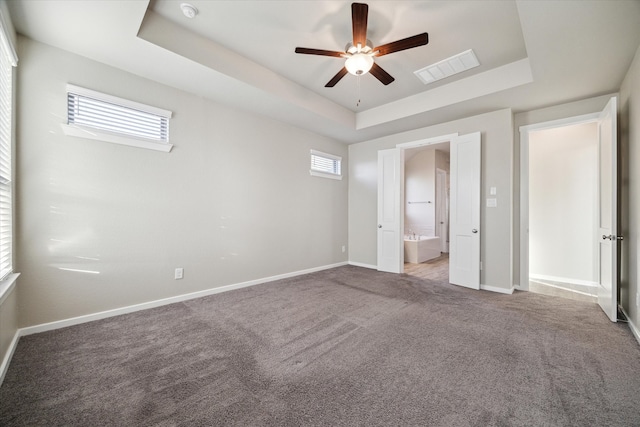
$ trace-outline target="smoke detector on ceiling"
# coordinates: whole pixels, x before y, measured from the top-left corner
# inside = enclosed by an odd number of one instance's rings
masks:
[[[180,7],[184,15],[188,18],[193,19],[198,13],[198,9],[194,6],[190,4],[186,3],[181,3]]]

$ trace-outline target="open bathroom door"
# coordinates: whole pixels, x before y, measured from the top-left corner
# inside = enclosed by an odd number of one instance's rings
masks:
[[[616,97],[612,97],[598,118],[599,149],[598,158],[598,228],[597,233],[599,253],[598,304],[613,323],[617,321],[617,256],[618,242],[623,236],[617,236],[617,126],[617,106]]]
[[[450,248],[449,279],[450,283],[475,289],[480,289],[480,201],[481,157],[481,136],[478,132],[456,137],[451,140],[450,151]]]
[[[403,175],[402,166],[402,161],[403,154],[399,148],[378,151],[378,207],[377,252],[377,271],[396,273],[403,273],[403,240],[400,232],[402,223],[401,211],[401,194],[403,185],[400,181]]]

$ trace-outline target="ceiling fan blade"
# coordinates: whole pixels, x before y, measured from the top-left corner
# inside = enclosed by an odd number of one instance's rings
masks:
[[[324,86],[327,87],[333,87],[348,73],[347,69],[344,67]]]
[[[392,83],[395,79],[383,69],[378,65],[374,62],[373,66],[369,72],[382,83],[385,85]]]
[[[428,33],[424,33],[420,34],[400,40],[376,47],[372,50],[379,51],[376,56],[381,56],[404,50],[428,44]]]
[[[353,45],[357,47],[359,43],[363,48],[367,43],[367,28],[368,6],[367,4],[359,3],[352,3],[352,21],[353,41]]]
[[[325,50],[308,48],[296,47],[295,52],[296,53],[303,54],[318,55],[322,56],[341,57],[344,55],[344,52],[331,51]]]

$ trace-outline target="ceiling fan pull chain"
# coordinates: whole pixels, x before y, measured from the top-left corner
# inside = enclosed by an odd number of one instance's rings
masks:
[[[360,81],[361,77],[359,74],[357,77],[356,75],[357,81],[357,90],[358,100],[356,106],[358,108],[361,102],[361,86]]]

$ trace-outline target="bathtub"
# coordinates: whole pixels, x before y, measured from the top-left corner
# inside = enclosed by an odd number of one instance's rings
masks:
[[[414,263],[420,263],[439,257],[441,254],[441,250],[440,237],[436,236],[431,237],[423,236],[418,240],[409,239],[409,236],[405,236],[404,243],[404,258],[405,262]]]

